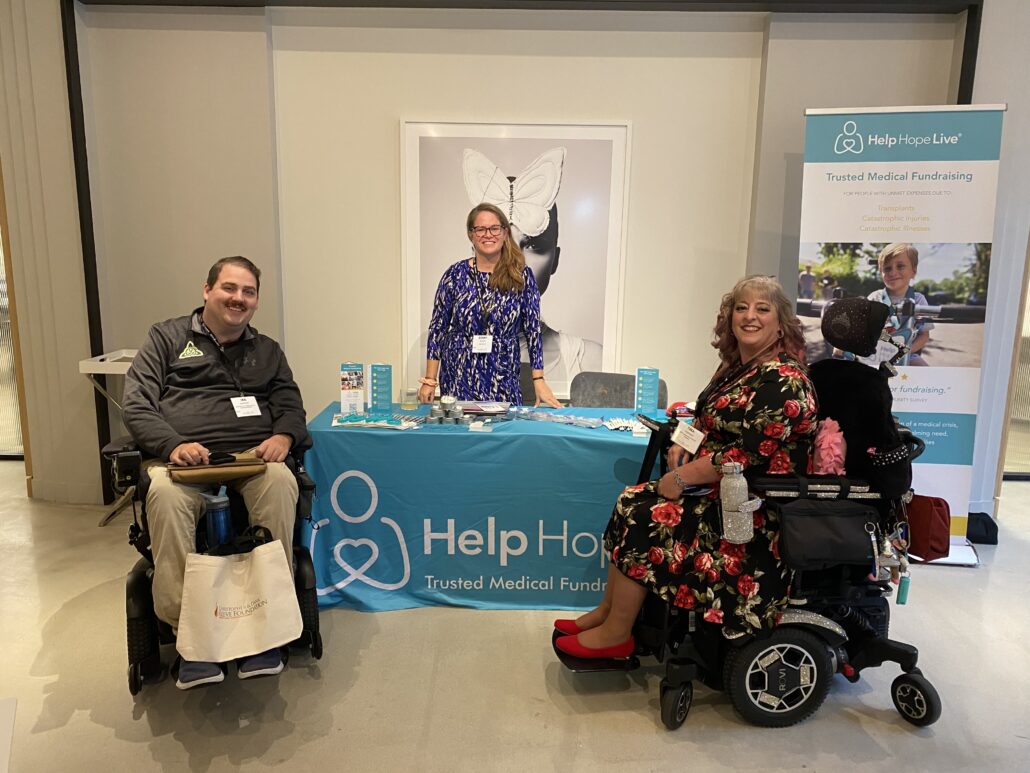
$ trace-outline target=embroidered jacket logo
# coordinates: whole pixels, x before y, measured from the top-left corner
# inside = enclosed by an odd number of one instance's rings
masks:
[[[204,352],[194,345],[193,341],[189,341],[177,359],[184,359],[204,356]]]

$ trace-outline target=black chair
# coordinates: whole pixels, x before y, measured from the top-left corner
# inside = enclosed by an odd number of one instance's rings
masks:
[[[152,587],[154,566],[147,523],[146,494],[150,480],[142,465],[142,454],[131,439],[125,438],[108,443],[101,453],[111,466],[114,489],[120,494],[133,488],[132,496],[134,519],[129,528],[129,541],[141,555],[126,577],[126,620],[129,691],[135,697],[146,681],[159,678],[163,668],[161,652],[163,646],[175,644],[175,637],[169,625],[157,618],[153,604]],[[288,646],[292,648],[307,648],[315,659],[321,659],[323,649],[319,623],[315,572],[310,552],[300,541],[301,522],[309,519],[315,485],[305,469],[301,455],[291,455],[286,463],[297,478],[299,492],[293,551],[294,582],[303,623],[301,636]],[[247,511],[241,495],[230,487],[227,491],[235,534],[242,534],[248,525]],[[198,553],[207,550],[205,521],[202,516],[196,528]],[[140,507],[139,520],[135,519],[137,503]],[[284,660],[288,660],[289,649],[284,648]]]
[[[584,371],[575,376],[570,385],[570,405],[577,407],[634,408],[635,396],[636,381],[634,375],[619,373]],[[665,408],[668,401],[668,388],[666,382],[660,379],[659,386],[658,408]]]
[[[522,396],[522,401],[523,405],[533,406],[535,402],[535,390],[532,373],[532,368],[530,364],[524,362],[520,364],[520,389]]]

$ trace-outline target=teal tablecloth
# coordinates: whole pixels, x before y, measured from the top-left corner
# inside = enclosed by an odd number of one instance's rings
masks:
[[[305,461],[317,485],[313,514],[314,529],[307,525],[303,537],[314,558],[320,603],[325,606],[341,605],[366,610],[385,610],[437,604],[492,608],[576,608],[594,605],[603,591],[607,564],[599,540],[619,491],[637,481],[647,441],[627,433],[524,420],[498,423],[490,433],[476,433],[463,426],[429,425],[408,431],[330,426],[337,405],[330,405],[309,424],[315,442]],[[630,410],[571,408],[559,412],[582,416],[632,418]]]

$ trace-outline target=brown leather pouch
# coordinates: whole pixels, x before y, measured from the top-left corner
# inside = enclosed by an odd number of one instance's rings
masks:
[[[173,482],[186,484],[218,483],[255,476],[264,473],[267,463],[248,453],[234,454],[235,458],[234,462],[213,465],[205,465],[182,467],[168,464],[168,474]]]

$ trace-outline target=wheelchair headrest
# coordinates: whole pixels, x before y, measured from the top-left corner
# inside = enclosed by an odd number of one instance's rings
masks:
[[[864,357],[875,353],[879,339],[890,310],[885,304],[858,297],[850,297],[834,301],[826,307],[822,317],[821,328],[824,339],[836,348]]]

